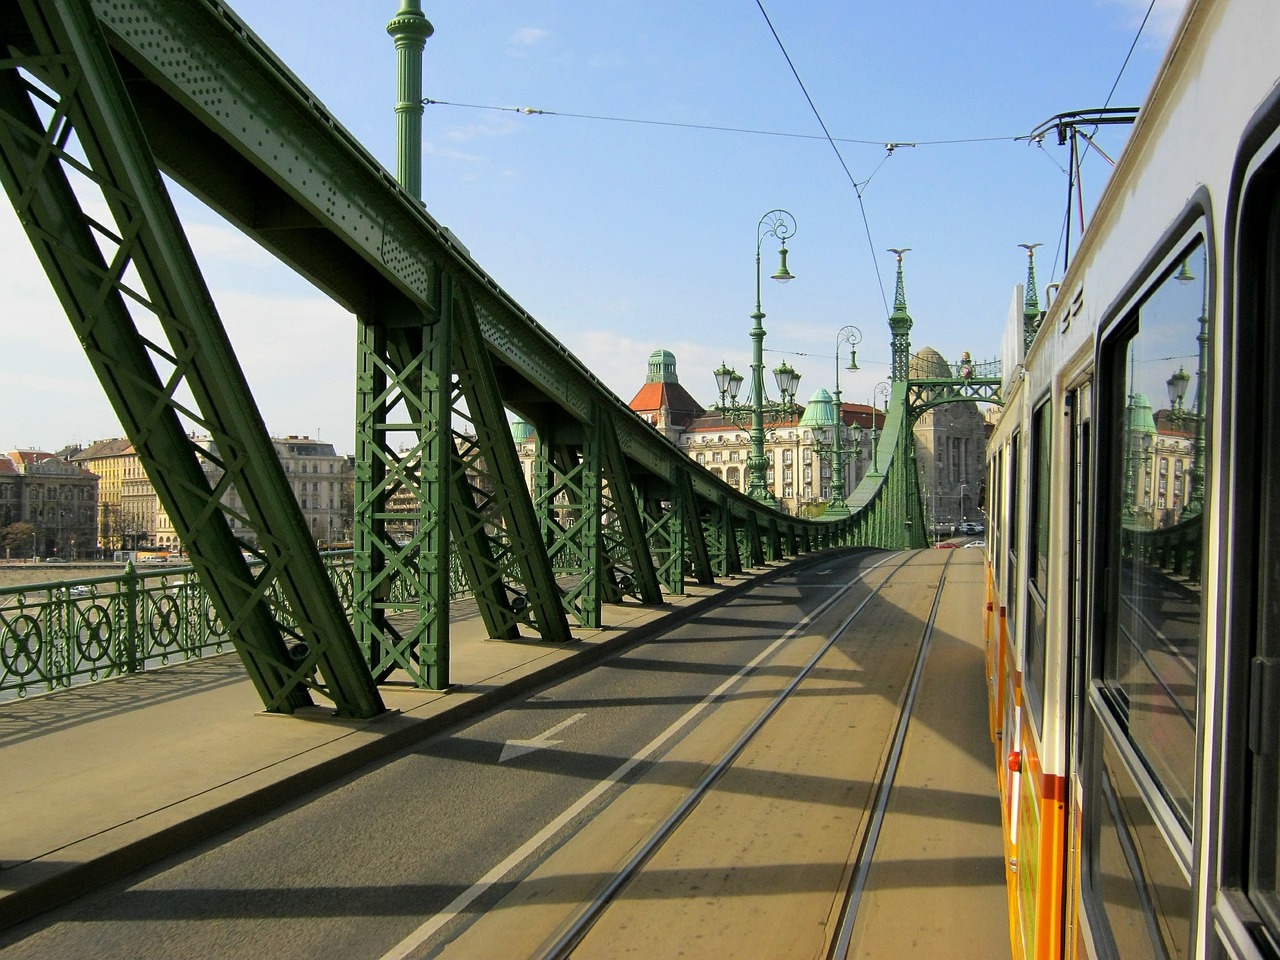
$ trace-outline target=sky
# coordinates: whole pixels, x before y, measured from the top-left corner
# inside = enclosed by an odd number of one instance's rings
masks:
[[[681,384],[707,407],[716,400],[712,372],[723,360],[749,378],[759,222],[770,210],[785,209],[797,223],[788,247],[793,283],[776,285],[777,243],[765,236],[761,248],[766,368],[787,360],[801,373],[800,400],[834,384],[838,334],[849,323],[859,328],[858,372],[839,375],[845,402],[870,403],[877,383],[887,379],[896,264],[888,248],[903,248],[913,351],[930,345],[947,357],[995,358],[1015,287],[1027,274],[1023,243],[1036,243],[1039,286],[1061,277],[1068,154],[1052,134],[1037,145],[1025,136],[1058,112],[1142,103],[1186,0],[1158,0],[1139,36],[1151,0],[1076,0],[1072,3],[800,0],[424,0],[422,10],[436,29],[425,50],[423,143],[423,199],[430,214],[453,231],[484,269],[626,402],[640,389],[653,350],[674,352]],[[270,433],[309,436],[354,450],[354,318],[192,198],[171,185],[179,212]],[[123,434],[8,203],[0,200],[0,450],[59,448]],[[230,5],[372,154],[394,173],[396,63],[386,28],[400,0],[237,0]],[[1081,168],[1086,210],[1097,200],[1111,167],[1093,152]],[[1108,157],[1118,157],[1129,128],[1111,126],[1095,138]]]

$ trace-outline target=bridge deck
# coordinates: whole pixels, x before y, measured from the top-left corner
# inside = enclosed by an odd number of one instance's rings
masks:
[[[747,586],[755,578],[735,578],[712,587],[695,587],[663,608],[614,607],[609,630],[575,632],[580,642],[568,645],[487,641],[477,617],[455,623],[454,673],[459,685],[446,694],[385,686],[382,693],[394,713],[369,722],[335,721],[319,708],[301,720],[263,714],[238,658],[222,657],[5,706],[0,711],[0,764],[7,784],[0,801],[0,930],[272,807],[394,751],[507,696],[569,671],[648,630],[669,626],[673,617],[693,614]],[[939,698],[923,693],[925,709],[941,711],[951,735],[932,747],[957,754],[954,762],[932,753],[908,814],[907,835],[931,854],[912,867],[919,853],[894,848],[894,876],[872,875],[869,886],[871,928],[859,931],[859,947],[875,952],[874,945],[909,944],[911,923],[928,920],[936,937],[941,918],[955,915],[938,904],[956,891],[971,934],[997,948],[1006,942],[998,815],[985,731],[979,596],[967,587],[945,613],[945,640],[937,653]],[[985,826],[991,849],[974,849],[972,829],[961,847],[920,833],[922,823],[956,826],[955,797],[988,795],[997,821]],[[967,876],[946,883],[948,856]],[[971,875],[978,860],[985,862],[985,882]],[[912,894],[931,902],[925,911],[911,906]],[[972,673],[968,684],[958,688],[954,674]],[[893,905],[879,907],[882,883]]]

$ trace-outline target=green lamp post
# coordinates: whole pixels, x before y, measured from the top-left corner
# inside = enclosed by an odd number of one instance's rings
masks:
[[[772,236],[780,242],[780,266],[771,278],[783,284],[794,277],[788,270],[786,240],[794,235],[796,227],[794,217],[786,210],[776,209],[765,214],[758,223],[756,254],[756,299],[751,336],[753,342],[752,385],[751,455],[748,460],[748,496],[763,502],[772,502],[774,498],[766,482],[767,459],[764,453],[764,420],[763,343],[765,332],[762,322],[765,316],[761,307],[761,248],[766,236]],[[798,382],[798,376],[792,371],[791,376]],[[781,380],[778,387],[786,392]],[[796,385],[792,382],[792,397]]]
[[[856,353],[856,346],[861,342],[862,336],[860,329],[853,325],[846,325],[839,332],[837,337],[834,404],[835,416],[833,445],[832,486],[831,502],[827,511],[827,516],[838,517],[850,516],[850,511],[846,501],[843,438],[844,428],[840,382],[840,365],[841,347],[844,343],[850,346],[849,364],[845,369],[857,372]]]

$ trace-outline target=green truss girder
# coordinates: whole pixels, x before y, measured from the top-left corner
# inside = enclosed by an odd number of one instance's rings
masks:
[[[540,515],[544,541],[556,575],[566,579],[563,594],[568,612],[584,626],[595,628],[602,624],[602,603],[619,603],[627,594],[647,603],[661,603],[661,594],[651,554],[627,468],[610,419],[602,409],[587,425],[561,418],[538,424],[533,483],[535,505]]]
[[[646,539],[653,560],[655,575],[661,589],[672,595],[683,595],[685,591],[685,523],[678,499],[670,485],[665,485],[665,498],[654,488],[659,485],[655,478],[644,482],[638,505]]]
[[[4,185],[102,384],[181,539],[267,710],[286,713],[311,703],[310,688],[330,698],[343,716],[370,717],[384,709],[333,587],[328,579],[168,197],[117,66],[87,3],[73,0],[49,3],[26,0],[0,15],[1,42],[11,51],[26,51],[0,64],[0,130]],[[231,517],[254,528],[261,565],[252,570],[230,525]],[[110,222],[89,216],[72,184],[73,176],[81,192],[100,197]],[[188,437],[181,417],[209,431],[214,447],[205,451]],[[233,489],[241,506],[233,510],[222,499]]]
[[[673,494],[677,504],[675,508],[681,515],[683,519],[686,560],[690,572],[698,584],[707,585],[713,583],[716,574],[713,568],[712,550],[703,521],[702,508],[695,494],[691,476],[686,472],[678,469]]]
[[[607,521],[602,532],[608,569],[607,583],[620,596],[630,596],[649,606],[663,603],[655,561],[639,506],[639,498],[618,439],[615,425],[602,407],[595,418],[600,427],[601,474],[603,479],[602,508]]]
[[[584,427],[575,423],[542,428],[538,431],[537,452],[535,456],[535,504],[541,520],[543,541],[554,572],[561,580],[563,602],[567,613],[585,627],[598,628],[601,624],[602,585],[604,566],[604,548],[602,536],[602,493],[599,425],[595,422]],[[559,433],[567,429],[576,434],[577,444],[561,443]]]
[[[416,686],[442,690],[449,685],[450,531],[454,453],[449,422],[451,383],[453,285],[450,276],[437,276],[435,309],[415,322],[396,322],[380,317],[358,317],[355,486],[356,490],[352,616],[356,634],[376,678],[384,681],[396,668],[405,671]]]
[[[543,641],[564,642],[572,639],[550,557],[543,546],[539,520],[514,446],[493,367],[477,317],[474,298],[469,294],[457,301],[454,317],[454,364],[459,388],[458,396],[466,405],[454,404],[453,419],[469,421],[473,434],[464,477],[484,478],[485,486],[470,483],[474,497],[472,504],[459,496],[460,506],[473,512],[469,529],[472,539],[486,533],[496,547],[484,560],[492,565],[485,582],[472,585],[478,596],[482,589],[490,594],[492,607],[500,611],[504,602],[514,621],[524,620],[536,629]],[[476,540],[457,538],[462,548]],[[494,573],[503,574],[501,583]]]
[[[913,422],[925,411],[949,402],[972,401],[988,402],[1002,405],[1002,380],[998,377],[975,377],[966,378],[956,377],[947,378],[911,379],[908,383],[907,402]]]

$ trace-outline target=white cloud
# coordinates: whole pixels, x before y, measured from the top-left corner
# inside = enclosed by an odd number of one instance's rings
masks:
[[[523,27],[516,30],[510,38],[509,42],[518,46],[533,46],[550,36],[549,32],[540,28],[530,27]]]
[[[1188,0],[1156,0],[1153,7],[1150,0],[1106,0],[1106,2],[1127,12],[1127,25],[1136,30],[1146,16],[1149,8],[1151,12],[1144,30],[1144,41],[1161,47],[1169,40],[1187,5]]]

